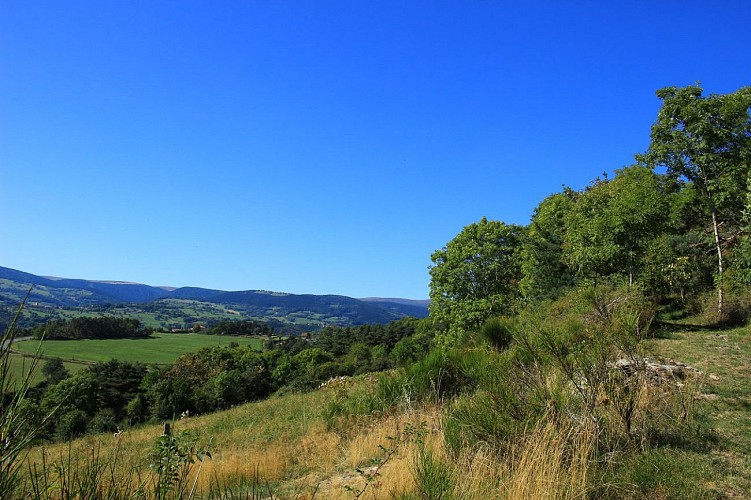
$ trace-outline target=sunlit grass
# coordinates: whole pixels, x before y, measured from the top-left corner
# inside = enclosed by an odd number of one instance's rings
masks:
[[[42,343],[41,352],[43,356],[59,357],[65,360],[80,360],[97,362],[115,359],[122,361],[162,364],[171,363],[184,353],[197,351],[202,348],[216,346],[226,346],[233,342],[244,345],[260,348],[261,340],[253,338],[191,334],[173,334],[155,333],[151,338],[139,339],[66,340],[47,340]],[[31,340],[14,343],[14,349],[32,355],[38,347],[38,341]]]
[[[702,371],[700,392],[696,396],[707,416],[707,425],[718,435],[719,443],[710,453],[700,454],[692,453],[690,457],[676,458],[675,463],[691,463],[694,470],[707,469],[706,476],[711,477],[707,484],[729,496],[744,497],[751,489],[751,383],[751,326],[725,330],[680,331],[671,334],[670,338],[649,340],[648,345],[654,353],[683,362]]]
[[[440,403],[343,420],[332,427],[322,411],[337,395],[335,391],[319,390],[303,394],[293,393],[203,416],[194,416],[173,423],[176,431],[190,430],[213,457],[203,463],[196,485],[205,496],[211,487],[248,493],[251,482],[267,497],[282,498],[354,498],[353,489],[367,491],[361,498],[420,498],[419,467],[425,467],[420,458],[427,449],[432,460],[450,473],[449,491],[453,498],[479,499],[568,498],[604,497],[609,498],[684,498],[743,497],[751,488],[751,424],[749,376],[751,353],[748,328],[723,331],[679,332],[668,339],[654,339],[646,343],[655,355],[673,358],[703,371],[699,385],[684,385],[709,417],[693,437],[695,443],[665,443],[641,448],[637,445],[609,456],[610,465],[591,461],[599,437],[594,427],[581,422],[545,418],[510,441],[503,451],[482,444],[462,450],[458,456],[447,453],[443,432],[445,413]],[[110,435],[90,436],[74,442],[71,452],[80,456],[100,445],[102,456],[110,456],[117,448],[123,478],[137,467],[146,477],[149,453],[162,430],[161,424],[126,429],[117,439]],[[47,457],[65,456],[68,444],[46,446]],[[721,442],[701,443],[702,431],[718,432]],[[372,387],[364,378],[350,381],[354,392]],[[375,459],[384,460],[386,448],[397,451],[381,467]],[[41,447],[30,453],[30,461],[40,461]],[[423,434],[406,433],[410,429],[423,428]]]
[[[32,358],[13,353],[9,354],[9,360],[10,376],[12,380],[21,380],[26,374],[31,366]],[[44,378],[40,368],[45,364],[43,360],[38,363],[37,369],[31,374],[31,382],[32,386],[37,384],[43,380]],[[63,364],[71,374],[84,369],[88,366],[88,364],[82,363],[73,363],[67,362]]]

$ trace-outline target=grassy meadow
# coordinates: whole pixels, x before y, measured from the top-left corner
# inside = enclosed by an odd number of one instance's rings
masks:
[[[43,357],[57,357],[67,360],[90,362],[103,362],[115,359],[122,361],[152,364],[167,364],[172,362],[184,353],[196,351],[202,348],[216,346],[226,346],[233,342],[260,348],[262,340],[254,338],[192,334],[179,334],[155,333],[150,338],[138,339],[66,340],[53,340],[43,341],[40,351]],[[34,355],[40,343],[34,339],[13,343],[14,349],[25,354]]]
[[[14,353],[9,356],[9,362],[10,376],[12,380],[22,380],[26,373],[28,373],[32,363],[32,358],[30,357]],[[71,374],[84,369],[88,366],[88,363],[63,362],[64,366]],[[32,374],[32,386],[42,381],[44,377],[41,372],[41,367],[45,360],[40,360]]]
[[[712,330],[689,328],[679,328],[659,338],[648,341],[649,347],[655,354],[682,362],[701,371],[701,385],[694,397],[701,415],[714,440],[703,448],[691,449],[669,448],[661,452],[665,457],[656,457],[658,463],[663,458],[665,466],[679,470],[688,469],[685,479],[686,487],[690,487],[692,481],[698,481],[721,493],[720,497],[733,498],[751,498],[751,383],[751,326],[725,330]]]
[[[206,416],[193,416],[172,423],[176,433],[188,431],[199,449],[207,449],[212,457],[193,464],[186,482],[203,498],[497,498],[504,499],[551,498],[750,498],[751,486],[751,348],[751,327],[728,330],[677,330],[646,341],[652,355],[679,361],[702,371],[697,384],[685,385],[696,423],[696,434],[682,440],[666,441],[648,449],[628,448],[612,455],[606,463],[594,463],[588,458],[598,439],[584,427],[577,432],[548,421],[525,431],[525,437],[500,453],[482,445],[453,456],[445,443],[446,408],[440,404],[417,405],[407,400],[391,410],[343,420],[327,418],[327,408],[344,394],[370,390],[376,382],[373,376],[363,376],[308,393],[290,393]],[[161,425],[147,425],[124,430],[120,436],[100,435],[30,450],[28,461],[32,464],[55,463],[70,472],[76,469],[70,465],[98,459],[107,471],[97,479],[105,489],[128,483],[128,477],[150,478],[149,458],[162,431]]]

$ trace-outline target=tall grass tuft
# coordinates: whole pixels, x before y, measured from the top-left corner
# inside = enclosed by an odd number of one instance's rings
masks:
[[[595,425],[563,425],[549,420],[542,423],[527,435],[525,440],[513,449],[506,485],[506,499],[525,499],[529,498],[542,499],[587,499],[590,457],[596,440]]]
[[[39,499],[56,499],[63,500],[83,498],[96,498],[112,500],[135,498],[148,498],[148,477],[142,475],[136,466],[131,464],[128,468],[120,455],[119,441],[113,450],[102,452],[102,443],[97,443],[88,447],[85,452],[81,450],[75,450],[70,442],[67,451],[61,451],[59,456],[52,456],[42,449],[41,459],[29,465],[29,477],[24,492],[28,496]]]
[[[0,498],[12,497],[20,482],[19,474],[27,452],[27,447],[39,436],[40,424],[28,417],[27,398],[28,392],[32,385],[33,375],[39,360],[39,350],[31,359],[29,367],[20,378],[14,377],[11,368],[11,345],[16,336],[17,326],[23,307],[31,291],[30,288],[26,296],[0,337]],[[51,413],[43,417],[43,423],[51,418]]]

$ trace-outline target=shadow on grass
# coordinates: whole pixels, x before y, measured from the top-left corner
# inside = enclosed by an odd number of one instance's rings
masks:
[[[722,447],[720,437],[713,427],[709,418],[705,415],[697,415],[692,425],[681,425],[669,428],[653,429],[649,434],[649,440],[654,448],[668,448],[704,454],[714,449]]]
[[[654,328],[652,332],[652,337],[659,339],[673,339],[676,332],[697,332],[724,331],[733,329],[739,326],[733,323],[717,323],[705,325],[698,324],[678,323],[673,321],[663,320],[656,320],[654,323]]]

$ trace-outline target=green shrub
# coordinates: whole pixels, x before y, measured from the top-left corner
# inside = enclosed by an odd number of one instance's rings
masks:
[[[689,498],[699,499],[722,498],[718,493],[702,486],[701,484],[712,480],[712,473],[705,461],[695,454],[666,448],[637,453],[631,453],[614,462],[593,476],[593,485],[592,498],[617,499],[625,498],[648,499],[656,498],[681,500]]]
[[[97,412],[88,424],[88,431],[95,433],[114,432],[118,429],[116,417],[114,410],[107,408],[103,408]]]
[[[413,390],[414,396],[423,401],[438,401],[458,394],[473,384],[471,380],[462,369],[462,362],[463,352],[456,349],[447,350],[435,349],[418,362],[408,367],[406,373],[408,382]]]
[[[502,352],[508,348],[512,340],[511,330],[513,327],[512,320],[505,318],[489,318],[483,325],[480,330],[481,337],[493,347],[497,351]]]
[[[70,440],[76,437],[83,435],[86,431],[89,418],[86,413],[80,410],[70,410],[60,415],[55,430],[55,438],[62,440]]]
[[[415,400],[410,387],[403,372],[382,373],[375,379],[375,383],[365,384],[357,384],[354,388],[351,379],[335,380],[324,389],[335,391],[335,397],[330,400],[323,409],[323,417],[328,429],[337,428],[346,430],[348,421],[356,421],[361,417],[368,417],[374,415],[382,415],[398,407],[410,407]]]
[[[729,327],[743,325],[751,321],[751,289],[737,286],[733,288],[729,287],[724,290],[723,313],[718,312],[717,291],[706,292],[695,296],[687,307],[688,312],[701,324],[706,326]]]

